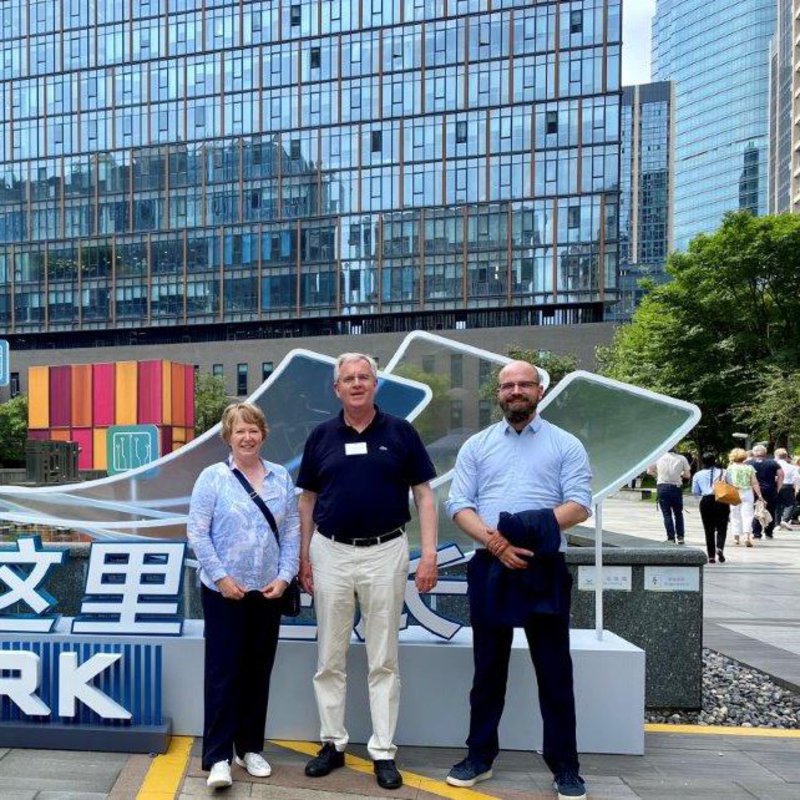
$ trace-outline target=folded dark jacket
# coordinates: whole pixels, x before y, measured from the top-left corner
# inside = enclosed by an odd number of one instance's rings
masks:
[[[513,545],[534,551],[534,555],[529,561],[529,566],[523,570],[512,570],[504,567],[498,559],[492,559],[486,577],[486,609],[488,618],[500,624],[520,626],[534,613],[561,614],[569,613],[571,580],[563,555],[560,551],[561,532],[552,509],[523,511],[513,514],[501,512],[497,529]]]

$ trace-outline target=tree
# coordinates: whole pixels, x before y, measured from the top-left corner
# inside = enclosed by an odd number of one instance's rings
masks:
[[[17,466],[25,463],[25,443],[27,438],[28,422],[28,404],[27,397],[22,394],[17,396],[0,405],[0,460],[4,466]]]
[[[789,374],[800,366],[800,217],[788,215],[755,218],[745,211],[727,214],[720,228],[712,235],[700,235],[691,242],[686,253],[674,253],[666,266],[673,280],[648,292],[629,325],[619,328],[610,347],[597,349],[602,374],[697,403],[704,416],[692,435],[699,450],[715,447],[723,450],[732,444],[731,434],[741,422],[743,405],[763,405],[764,373],[771,365]]]
[[[756,401],[740,403],[732,409],[737,421],[752,434],[754,440],[765,440],[774,445],[786,446],[791,437],[797,442],[797,436],[800,431],[800,418],[798,414],[800,407],[800,370],[786,371],[774,365],[768,365],[763,368],[760,376],[761,387]]]
[[[232,401],[226,394],[223,378],[208,373],[198,372],[195,379],[195,432],[198,436],[219,422],[224,409]]]
[[[394,372],[398,375],[425,384],[431,389],[432,395],[431,401],[414,421],[414,425],[424,442],[429,443],[442,436],[449,430],[450,410],[450,379],[445,375],[425,372],[421,367],[411,363],[406,363],[398,367]]]

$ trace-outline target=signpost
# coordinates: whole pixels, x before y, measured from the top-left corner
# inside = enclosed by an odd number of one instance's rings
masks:
[[[159,458],[159,432],[156,425],[145,424],[143,425],[126,425],[109,427],[107,437],[107,467],[108,475],[113,475],[143,466]]]

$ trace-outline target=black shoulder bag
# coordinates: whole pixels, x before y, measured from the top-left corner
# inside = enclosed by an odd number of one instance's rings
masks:
[[[278,534],[277,526],[274,516],[260,495],[255,491],[250,483],[240,470],[235,467],[231,470],[242,486],[247,492],[251,499],[263,514],[280,548],[280,540]],[[300,600],[300,587],[297,579],[295,576],[290,582],[279,601],[282,616],[295,617],[299,615],[301,609]]]

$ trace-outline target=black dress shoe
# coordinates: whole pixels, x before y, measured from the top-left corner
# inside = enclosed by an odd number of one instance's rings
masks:
[[[345,754],[336,750],[335,745],[331,742],[325,742],[317,755],[308,762],[305,767],[305,775],[309,777],[323,777],[329,774],[332,770],[343,767],[345,763]]]
[[[373,765],[378,785],[384,789],[396,789],[401,787],[403,782],[401,773],[397,770],[394,759],[384,759],[382,760],[374,760]]]

